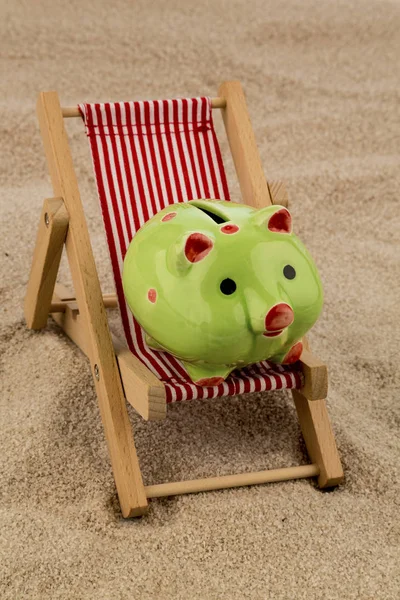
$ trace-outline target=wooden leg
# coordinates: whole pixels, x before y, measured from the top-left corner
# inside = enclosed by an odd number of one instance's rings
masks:
[[[258,209],[264,208],[272,203],[269,188],[263,170],[253,130],[250,121],[243,89],[239,81],[229,81],[221,84],[218,91],[219,96],[224,97],[226,101],[226,107],[222,109],[222,113],[229,144],[241,190],[243,203]]]
[[[52,198],[44,201],[37,237],[24,306],[24,310],[27,326],[32,329],[43,329],[46,325],[63,247],[67,232],[69,219],[62,198]]]
[[[90,284],[98,289],[97,298],[92,297],[93,307],[90,302],[90,296],[86,301],[82,295],[82,285],[81,281],[82,271],[79,265],[79,256],[70,227],[66,240],[66,250],[79,309],[79,317],[84,330],[79,334],[86,338],[83,344],[91,363],[91,367],[106,438],[122,513],[124,517],[142,516],[147,510],[147,500],[135,447],[132,429],[128,414],[120,375],[111,339],[106,312],[102,299],[100,286],[98,280]]]
[[[325,400],[308,400],[303,394],[296,390],[292,390],[292,393],[296,408],[301,428],[308,452],[312,462],[318,465],[320,472],[318,483],[321,488],[333,487],[341,483],[344,477],[343,471],[335,440],[328,416]]]
[[[113,347],[106,314],[77,182],[58,97],[55,92],[46,92],[39,95],[37,109],[40,126],[55,195],[63,198],[70,218],[68,230],[65,243],[80,315],[84,324],[85,342],[89,357],[116,485],[123,517],[137,516],[143,514],[147,508],[147,501],[135,447],[118,368]]]

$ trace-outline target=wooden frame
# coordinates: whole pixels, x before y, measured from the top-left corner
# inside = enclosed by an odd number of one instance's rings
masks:
[[[201,480],[144,486],[137,457],[125,399],[146,419],[163,419],[166,415],[166,396],[164,386],[128,349],[125,344],[111,335],[105,309],[116,306],[116,297],[112,294],[102,296],[63,119],[80,115],[76,108],[61,108],[56,92],[44,92],[38,96],[37,111],[55,198],[45,200],[42,213],[25,302],[25,314],[28,327],[41,330],[46,324],[48,315],[52,314],[54,319],[89,358],[123,517],[139,516],[146,512],[148,498],[316,476],[321,488],[337,485],[344,477],[326,408],[327,367],[312,354],[307,343],[301,358],[305,382],[302,390],[292,392],[301,428],[312,464],[281,469],[211,478]],[[221,108],[228,138],[244,202],[259,208],[271,203],[288,205],[286,189],[282,182],[266,182],[240,82],[224,82],[219,89],[219,96],[211,101],[213,108]],[[75,292],[55,283],[62,250],[65,245]]]

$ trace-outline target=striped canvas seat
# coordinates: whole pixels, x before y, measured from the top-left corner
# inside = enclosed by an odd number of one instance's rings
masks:
[[[170,204],[201,198],[230,200],[228,187],[220,150],[213,126],[210,98],[200,98],[142,102],[130,102],[110,104],[83,104],[79,106],[89,138],[101,207],[112,264],[120,311],[127,343],[130,349],[166,386],[167,402],[199,398],[212,398],[248,392],[302,387],[302,375],[299,369],[272,365],[265,361],[234,373],[222,384],[212,387],[198,387],[191,382],[181,362],[167,353],[153,351],[146,344],[143,331],[128,309],[122,289],[122,274],[123,260],[130,242],[138,229],[157,212]]]

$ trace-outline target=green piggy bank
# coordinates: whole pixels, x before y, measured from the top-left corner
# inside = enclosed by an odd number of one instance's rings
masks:
[[[304,246],[293,233],[290,212],[282,206],[270,206],[260,210],[233,202],[204,200],[195,200],[169,206],[155,215],[135,235],[125,256],[123,271],[123,287],[127,302],[134,316],[146,333],[146,341],[151,349],[168,352],[181,360],[194,383],[207,386],[220,384],[234,369],[265,360],[286,364],[298,361],[302,351],[301,339],[316,321],[322,309],[323,299],[322,285],[314,262]]]

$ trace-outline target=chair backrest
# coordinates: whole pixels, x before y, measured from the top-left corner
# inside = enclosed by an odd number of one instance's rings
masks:
[[[201,388],[191,382],[181,362],[166,352],[153,352],[146,344],[143,331],[128,309],[122,289],[122,274],[123,260],[129,244],[138,229],[150,218],[167,205],[199,198],[230,200],[229,192],[220,150],[213,126],[211,99],[203,98],[79,105],[90,143],[99,196],[110,254],[123,326],[129,348],[152,372],[165,382],[168,402],[195,398],[223,396],[268,389],[300,387],[302,382],[299,371],[278,366],[272,367],[265,361],[232,375],[226,382],[212,388]]]

